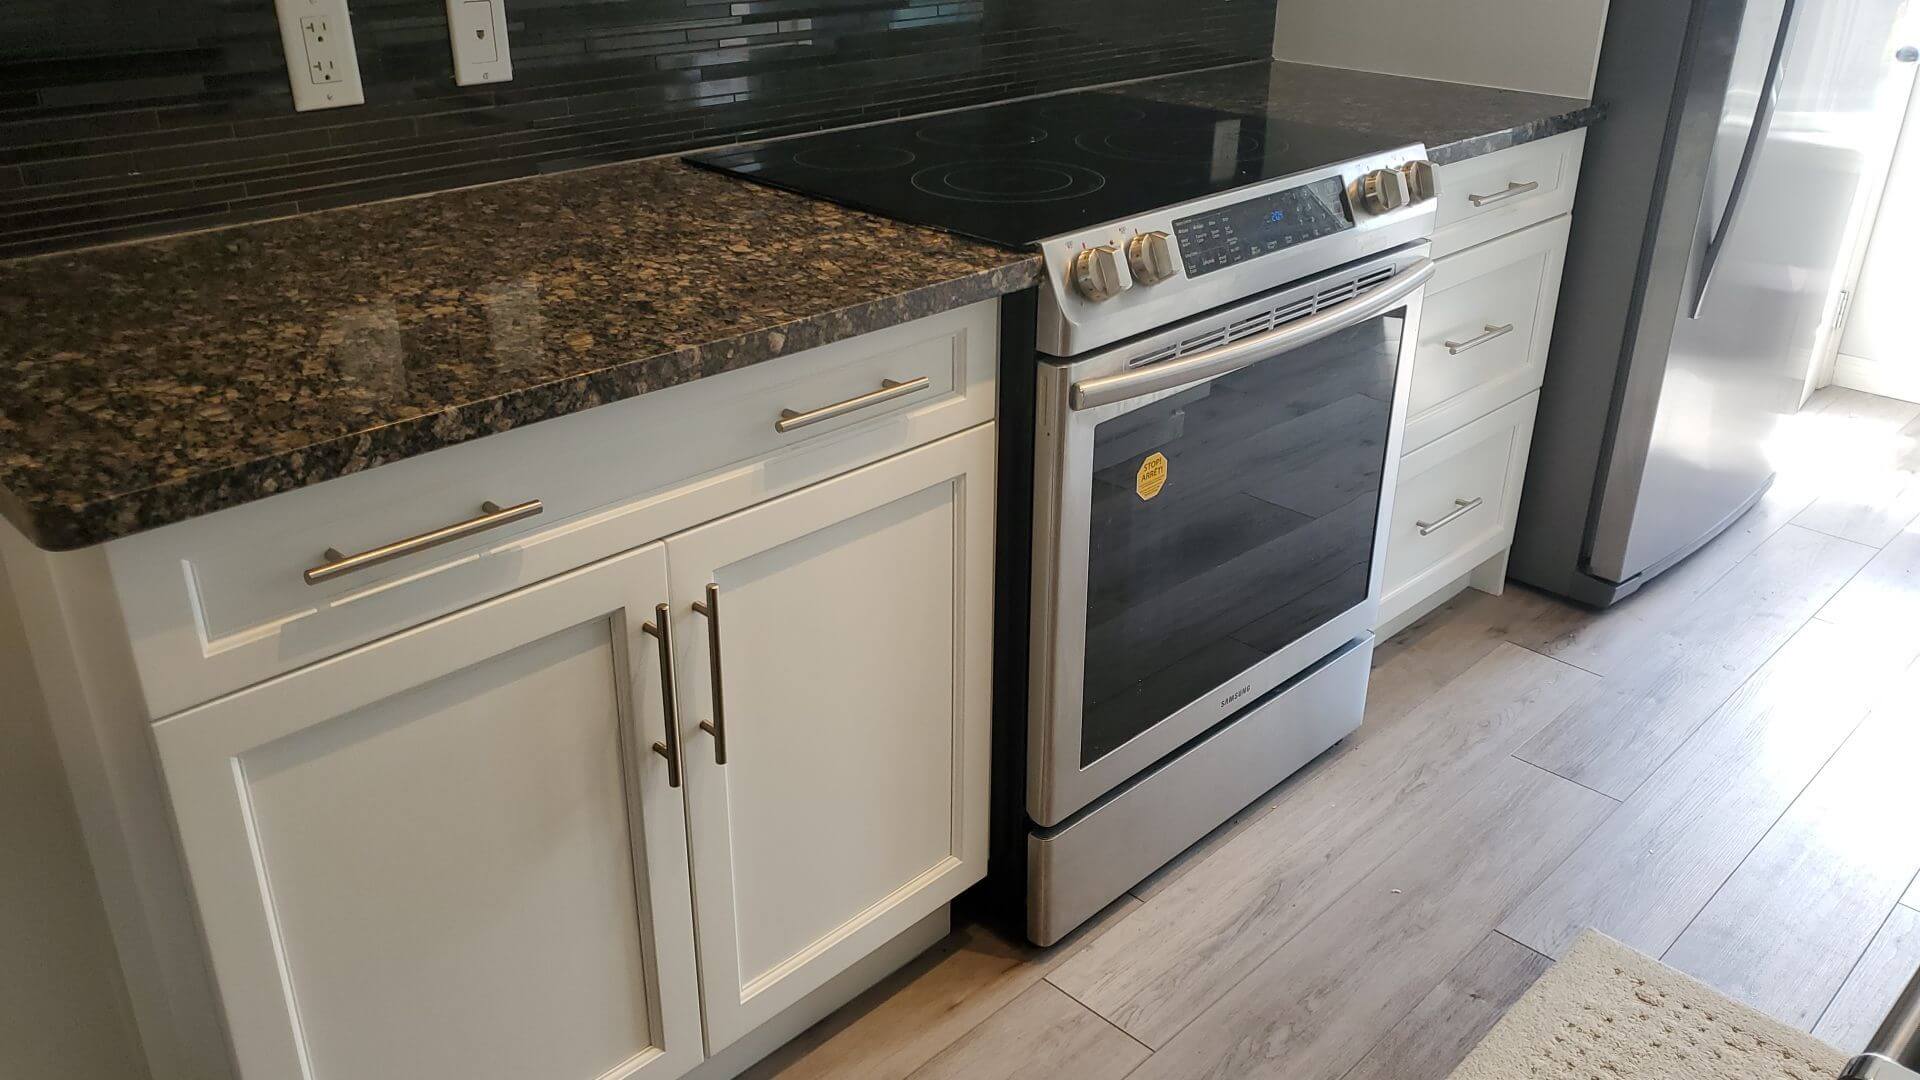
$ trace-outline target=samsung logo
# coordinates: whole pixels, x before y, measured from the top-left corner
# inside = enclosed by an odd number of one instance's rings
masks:
[[[1250,685],[1244,685],[1228,695],[1218,703],[1219,707],[1224,707],[1229,705],[1241,698],[1248,695],[1251,691],[1251,686]]]

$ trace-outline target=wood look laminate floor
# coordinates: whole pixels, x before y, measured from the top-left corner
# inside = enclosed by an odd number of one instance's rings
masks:
[[[1596,614],[1514,585],[1502,597],[1467,592],[1379,648],[1364,727],[1160,871],[1060,946],[1042,951],[971,924],[750,1072],[755,1077],[928,1078],[1407,1080],[1442,1078],[1583,928],[1592,926],[1850,1052],[1860,1048],[1920,960],[1920,406],[1831,388],[1820,393],[1778,436],[1779,480],[1761,504],[1721,537],[1614,609]]]

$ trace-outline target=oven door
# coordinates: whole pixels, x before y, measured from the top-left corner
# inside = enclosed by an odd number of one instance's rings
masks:
[[[1033,655],[1030,674],[1029,813],[1043,827],[1058,823],[1372,627],[1381,588],[1382,555],[1423,286],[1434,268],[1422,243],[1371,259],[1080,360],[1042,364],[1037,400]]]

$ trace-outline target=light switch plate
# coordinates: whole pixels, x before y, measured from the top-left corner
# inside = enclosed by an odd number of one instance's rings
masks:
[[[304,111],[363,104],[365,100],[346,0],[275,0],[275,4],[295,108]]]
[[[469,85],[511,81],[512,71],[508,41],[504,0],[446,0],[456,85]]]

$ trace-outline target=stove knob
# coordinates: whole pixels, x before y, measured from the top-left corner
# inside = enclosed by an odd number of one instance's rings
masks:
[[[1396,169],[1379,169],[1367,173],[1360,182],[1361,203],[1367,211],[1374,214],[1386,214],[1407,205],[1408,200],[1405,176]]]
[[[1439,193],[1439,186],[1436,166],[1430,160],[1415,160],[1401,167],[1411,199],[1415,202],[1426,201],[1436,198]]]
[[[1076,255],[1071,265],[1070,274],[1074,288],[1083,297],[1096,303],[1106,301],[1131,287],[1133,282],[1126,262],[1115,245],[1102,245],[1083,250]]]
[[[1127,250],[1129,267],[1136,284],[1150,286],[1176,276],[1178,271],[1169,234],[1162,230],[1137,234],[1129,242]]]

